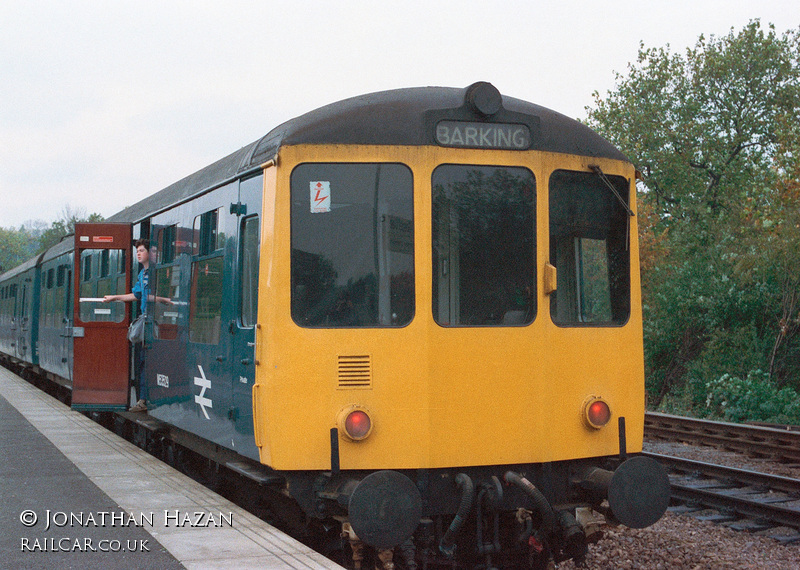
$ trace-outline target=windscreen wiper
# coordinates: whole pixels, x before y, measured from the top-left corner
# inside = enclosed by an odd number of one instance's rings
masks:
[[[607,177],[600,167],[596,165],[590,165],[589,169],[596,173],[600,178],[608,187],[611,190],[630,217],[634,217],[634,213],[627,203],[623,198],[618,191]]]
[[[608,187],[628,214],[626,221],[626,230],[625,249],[628,251],[630,239],[630,218],[634,217],[634,213],[615,187],[603,172],[599,165],[590,165],[589,168],[600,177],[600,178]]]

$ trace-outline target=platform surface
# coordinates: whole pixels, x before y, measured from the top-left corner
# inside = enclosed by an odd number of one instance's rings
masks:
[[[179,569],[252,568],[271,569],[340,569],[341,567],[253,515],[42,392],[8,370],[0,366],[0,526],[1,568],[57,568],[94,569],[106,568]]]

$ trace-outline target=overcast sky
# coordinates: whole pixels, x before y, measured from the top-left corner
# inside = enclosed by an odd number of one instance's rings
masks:
[[[648,47],[670,46],[674,53],[695,45],[700,34],[722,36],[756,18],[782,32],[800,27],[798,0],[722,0],[490,1],[484,0],[379,2],[373,1],[150,1],[2,0],[0,10],[0,227],[17,227],[29,220],[55,221],[66,208],[108,216],[261,137],[282,122],[317,107],[358,94],[396,88],[433,85],[463,87],[480,80],[492,82],[503,94],[524,99],[582,119],[595,91],[603,94],[614,88],[615,72],[625,73],[628,63],[636,60],[640,40]]]

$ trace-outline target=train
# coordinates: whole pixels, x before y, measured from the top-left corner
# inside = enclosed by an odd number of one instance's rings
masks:
[[[148,303],[143,347],[148,419],[232,455],[259,472],[264,487],[287,501],[305,522],[334,529],[349,567],[541,568],[585,555],[598,512],[613,522],[641,529],[657,522],[669,504],[669,481],[661,465],[641,455],[645,404],[635,167],[622,152],[585,125],[547,108],[503,94],[488,81],[462,88],[417,87],[366,94],[321,107],[282,124],[258,140],[96,224],[78,224],[73,236],[0,277],[0,352],[5,362],[39,373],[70,390],[72,407],[83,412],[123,413],[131,403],[134,352],[126,336],[136,304],[102,302],[105,295],[129,292],[140,268],[132,251],[134,239],[150,240],[150,285],[155,302]]]

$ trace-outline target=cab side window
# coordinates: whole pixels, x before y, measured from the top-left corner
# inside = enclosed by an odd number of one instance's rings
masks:
[[[257,314],[257,297],[258,289],[260,226],[258,216],[251,216],[242,220],[240,252],[240,285],[239,298],[240,320],[243,327],[251,327],[256,324]]]
[[[194,221],[194,254],[191,266],[191,279],[189,329],[189,341],[195,343],[218,345],[220,339],[223,287],[224,257],[222,250],[226,236],[218,224],[218,210],[216,209],[197,216]]]

